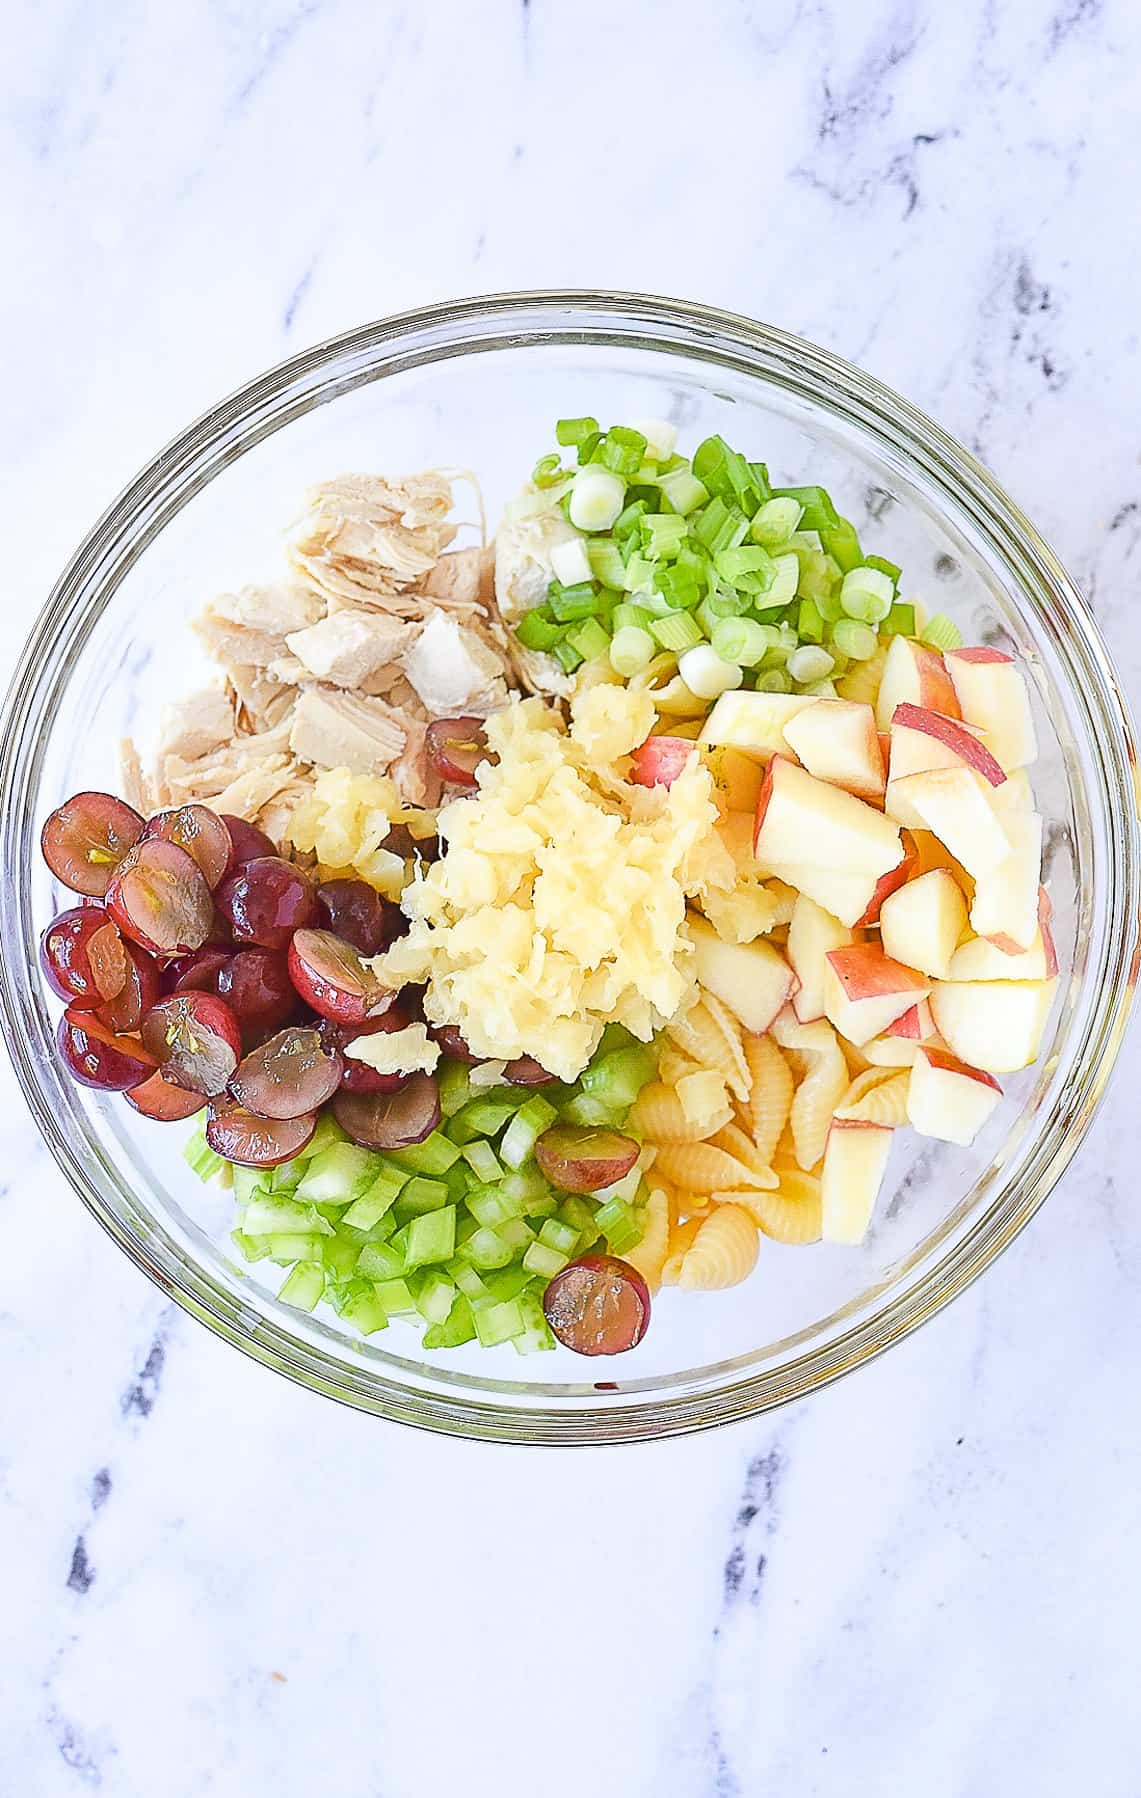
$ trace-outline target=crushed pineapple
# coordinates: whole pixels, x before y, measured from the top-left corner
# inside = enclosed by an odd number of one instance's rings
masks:
[[[475,1054],[502,1060],[529,1053],[562,1079],[573,1079],[586,1064],[608,1022],[617,1020],[645,1041],[691,997],[695,980],[686,922],[686,899],[735,882],[734,863],[716,830],[718,814],[710,773],[695,759],[669,788],[633,786],[621,779],[621,768],[601,762],[602,750],[621,758],[648,733],[645,695],[604,686],[578,698],[570,734],[556,712],[536,699],[513,704],[487,721],[488,742],[497,759],[480,766],[478,795],[446,805],[436,823],[446,851],[435,864],[419,869],[402,900],[412,930],[371,964],[386,985],[426,982],[425,1013],[433,1022],[457,1024]]]
[[[423,1023],[413,1023],[397,1031],[375,1033],[359,1037],[347,1045],[345,1052],[348,1057],[363,1063],[378,1073],[405,1075],[421,1070],[431,1072],[436,1068],[441,1052],[437,1044],[429,1039]]]
[[[299,850],[316,852],[322,879],[355,875],[367,881],[388,897],[398,899],[407,876],[404,860],[381,846],[395,823],[404,824],[413,836],[429,837],[436,829],[432,815],[404,805],[393,782],[389,778],[362,776],[341,768],[318,773],[312,792],[295,807],[286,831],[286,840]]]

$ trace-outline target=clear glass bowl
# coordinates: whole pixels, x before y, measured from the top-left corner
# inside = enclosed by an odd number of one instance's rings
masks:
[[[132,1259],[184,1307],[231,1343],[309,1387],[382,1416],[474,1438],[573,1444],[652,1438],[740,1418],[806,1394],[880,1352],[937,1311],[995,1258],[1045,1199],[1084,1136],[1121,1041],[1137,971],[1139,874],[1133,742],[1125,705],[1095,627],[1057,558],[983,468],[908,403],[835,357],[786,334],[694,305],[642,297],[569,292],[501,296],[448,304],[378,322],[295,357],[226,400],[159,454],[101,519],[68,565],[35,626],[10,691],[2,737],[0,1003],[17,1072],[47,1143],[84,1202]],[[477,471],[492,523],[564,413],[672,418],[688,446],[717,430],[786,479],[825,483],[872,547],[904,565],[906,586],[956,618],[966,639],[1008,645],[1027,661],[1043,750],[1033,781],[1048,824],[1047,858],[1064,975],[1040,1064],[1008,1082],[1004,1105],[970,1151],[901,1137],[870,1235],[860,1249],[763,1245],[752,1280],[726,1295],[662,1294],[645,1342],[614,1362],[588,1363],[562,1351],[522,1360],[509,1348],[423,1356],[413,1328],[398,1322],[366,1344],[341,1332],[333,1315],[295,1313],[231,1249],[229,1195],[201,1185],[181,1162],[182,1129],[155,1125],[68,1080],[53,1049],[55,1010],[37,973],[36,937],[59,903],[36,847],[43,815],[77,787],[116,786],[119,738],[153,743],[161,702],[192,687],[200,672],[186,620],[213,592],[263,577],[278,565],[281,537],[309,483],[346,470],[403,471],[440,463]]]

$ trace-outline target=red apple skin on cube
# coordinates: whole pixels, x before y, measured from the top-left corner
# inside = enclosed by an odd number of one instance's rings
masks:
[[[1003,768],[985,745],[959,721],[931,709],[902,702],[896,709],[892,722],[892,739],[899,732],[908,730],[933,740],[947,750],[952,757],[975,769],[991,786],[998,787],[1008,778]],[[907,772],[922,772],[922,768],[910,768]]]
[[[913,1127],[923,1135],[965,1147],[970,1145],[1002,1099],[1002,1090],[997,1080],[987,1072],[964,1063],[948,1053],[927,1046],[918,1050],[908,1089],[908,1118]]]
[[[691,740],[663,735],[650,737],[631,754],[630,783],[648,787],[659,785],[669,788],[684,770],[690,759],[696,752],[695,745]]]
[[[993,791],[974,770],[961,765],[912,775],[898,782],[896,790],[918,814],[924,827],[932,831],[975,880],[999,867],[1011,852],[1011,841],[987,796]]]
[[[871,803],[882,803],[885,784],[884,763],[871,706],[842,699],[821,698],[786,723],[784,736],[805,770]]]
[[[747,690],[736,690],[720,695],[699,733],[702,747],[733,747],[761,761],[775,754],[792,754],[784,736],[784,727],[788,720],[816,702],[811,695],[771,694]]]
[[[1037,741],[1028,691],[1021,669],[1011,656],[986,646],[948,651],[946,664],[964,719],[986,731],[994,754],[1008,772],[1031,764],[1037,757]]]
[[[866,942],[830,952],[826,958],[830,972],[826,980],[825,1014],[840,1034],[857,1046],[884,1032],[892,1022],[930,992],[931,982],[912,968],[891,960],[877,943]]]
[[[883,949],[889,957],[933,978],[946,978],[955,949],[967,926],[967,906],[958,885],[947,870],[933,870],[905,884],[885,899],[880,912],[880,926]]]
[[[1049,918],[1042,906],[1040,897],[1039,928],[1028,949],[1011,952],[1003,942],[976,936],[959,945],[951,961],[946,978],[952,981],[1034,981],[1054,979],[1058,972],[1058,960]]]
[[[936,1034],[928,999],[923,999],[906,1011],[888,1027],[885,1034],[905,1040],[920,1042],[927,1041]]]
[[[955,720],[961,717],[960,704],[940,653],[903,636],[894,636],[891,641],[876,702],[876,722],[881,730],[889,729],[897,706],[907,703],[944,713]]]
[[[800,984],[792,1000],[795,1015],[802,1024],[824,1017],[826,957],[831,950],[848,946],[855,940],[852,929],[846,926],[806,894],[800,893],[795,903],[789,927],[787,946],[788,957]]]
[[[904,841],[904,854],[897,866],[880,877],[875,886],[864,911],[856,921],[856,927],[864,927],[875,923],[880,916],[883,904],[887,898],[915,877],[917,866],[917,853],[912,842]]]
[[[894,1021],[882,1034],[861,1046],[861,1052],[870,1065],[894,1068],[900,1068],[912,1065],[922,1046],[938,1041],[928,1001],[922,1000]]]
[[[824,1241],[852,1245],[861,1242],[869,1225],[889,1158],[893,1131],[889,1128],[865,1121],[835,1118],[829,1129],[821,1178],[822,1192],[822,1237]]]

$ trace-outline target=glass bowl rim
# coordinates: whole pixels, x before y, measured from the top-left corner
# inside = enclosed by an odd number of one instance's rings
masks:
[[[1076,1150],[1099,1103],[1122,1040],[1136,983],[1141,875],[1136,808],[1136,755],[1129,713],[1096,626],[1069,575],[1029,520],[974,456],[893,390],[832,353],[788,332],[693,301],[592,289],[544,289],[460,298],[394,314],[331,337],[270,368],[209,409],[154,456],[93,525],[61,573],[29,634],[10,684],[0,728],[0,789],[6,886],[18,879],[19,822],[41,749],[24,744],[24,726],[51,669],[70,665],[125,575],[171,518],[224,467],[300,414],[369,378],[338,373],[362,357],[374,380],[384,373],[383,351],[435,333],[428,362],[474,350],[551,343],[639,343],[634,326],[658,332],[649,348],[694,352],[700,341],[743,359],[746,372],[763,377],[767,363],[783,367],[789,385],[817,405],[856,420],[882,445],[921,468],[1026,575],[1022,599],[1033,613],[1052,608],[1072,634],[1087,709],[1096,701],[1102,733],[1091,734],[1097,791],[1116,830],[1109,839],[1120,881],[1109,922],[1090,1030],[1075,1062],[1076,1098],[1064,1117],[1048,1113],[1020,1187],[1002,1193],[959,1243],[872,1315],[783,1367],[758,1371],[720,1387],[574,1409],[488,1403],[458,1394],[419,1390],[365,1368],[344,1367],[262,1317],[253,1332],[232,1314],[240,1308],[198,1265],[153,1249],[106,1200],[80,1155],[74,1153],[40,1087],[37,1064],[21,1026],[21,989],[32,973],[19,957],[0,957],[0,1007],[16,1072],[38,1126],[57,1164],[92,1214],[137,1266],[185,1310],[242,1351],[300,1384],[364,1411],[446,1434],[482,1439],[572,1446],[661,1438],[751,1416],[804,1396],[862,1365],[927,1321],[989,1266],[1043,1204]],[[292,408],[272,409],[292,393]],[[478,337],[485,326],[506,335]]]

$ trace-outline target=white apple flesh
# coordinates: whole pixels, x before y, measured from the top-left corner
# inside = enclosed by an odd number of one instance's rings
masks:
[[[955,949],[967,926],[967,907],[961,891],[951,875],[944,870],[933,870],[903,885],[883,901],[879,917],[882,946],[887,957],[935,978],[946,978]]]
[[[803,767],[813,775],[863,799],[875,802],[882,801],[886,777],[872,706],[841,699],[821,698],[785,723],[784,737]]]
[[[992,1074],[1014,1072],[1031,1065],[1036,1060],[1057,985],[1057,978],[1040,981],[1015,982],[937,982],[931,993],[931,1008],[936,1027],[956,1058]]]
[[[975,880],[999,867],[1011,852],[1011,843],[989,799],[990,787],[974,770],[961,765],[909,776],[898,783],[897,791],[916,810],[924,827],[932,831]]]
[[[960,705],[942,658],[937,652],[901,636],[895,636],[891,640],[876,701],[876,718],[879,729],[888,731],[897,707],[902,704],[910,704],[940,712],[956,719],[961,716]]]
[[[824,988],[827,969],[826,956],[832,950],[848,946],[855,941],[853,931],[802,891],[797,897],[789,927],[787,949],[789,960],[800,984],[792,1002],[797,1018],[805,1023],[824,1017]]]
[[[843,1244],[858,1244],[866,1234],[885,1173],[890,1153],[893,1133],[890,1128],[858,1120],[834,1119],[828,1134],[821,1177],[822,1195],[822,1238],[826,1241]]]
[[[970,909],[970,927],[979,936],[988,937],[1010,954],[1030,948],[1038,931],[1038,898],[1041,875],[1043,822],[1037,812],[1014,812],[1004,818],[1003,827],[1011,846],[1009,855],[995,868],[976,877],[976,888]]]
[[[695,970],[699,984],[719,998],[752,1034],[764,1034],[795,991],[796,977],[784,958],[763,939],[741,944],[724,942],[707,923],[691,915],[688,921],[695,952]]]
[[[717,700],[704,723],[699,740],[703,746],[734,747],[761,761],[775,754],[791,755],[791,751],[784,734],[784,728],[788,721],[818,701],[811,695],[774,694],[741,690],[724,693]]]
[[[987,646],[949,651],[945,663],[964,719],[985,731],[994,754],[1007,772],[1031,764],[1037,757],[1036,735],[1027,687],[1021,670],[1011,656]]]
[[[758,801],[755,819],[754,849],[759,862],[778,871],[782,865],[808,865],[831,869],[843,875],[870,875],[875,879],[895,868],[904,855],[898,826],[869,804],[819,779],[782,756],[772,756]]]
[[[924,1136],[968,1147],[999,1104],[1002,1094],[999,1083],[986,1071],[970,1066],[939,1050],[919,1048],[913,1067],[908,1089],[907,1108],[909,1123]]]
[[[877,943],[861,943],[829,952],[826,958],[828,972],[825,977],[825,1015],[844,1038],[858,1046],[883,1033],[891,1023],[931,991],[931,982],[913,969],[889,959]]]

